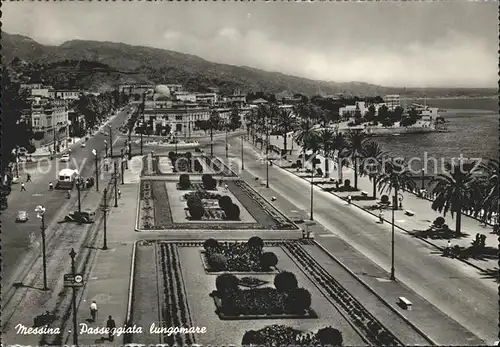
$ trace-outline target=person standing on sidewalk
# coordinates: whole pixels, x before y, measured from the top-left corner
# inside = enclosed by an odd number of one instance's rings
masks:
[[[96,301],[92,301],[91,305],[90,306],[90,315],[91,313],[92,322],[95,322],[96,320],[98,310],[97,307]]]
[[[384,217],[383,210],[380,210],[379,215],[379,220],[380,224],[383,224],[384,222]]]
[[[20,191],[27,191],[25,187],[25,184],[23,183],[21,183],[21,187]]]
[[[350,206],[351,204],[352,199],[351,195],[348,195],[347,197],[347,201]]]
[[[28,173],[27,172],[27,177],[26,182],[31,182],[31,175]]]
[[[118,187],[117,192],[117,193],[119,200],[121,197],[121,191]]]
[[[108,339],[111,343],[114,339],[114,329],[116,328],[116,324],[114,320],[110,314],[108,317],[108,318],[106,326],[109,329],[108,334]]]

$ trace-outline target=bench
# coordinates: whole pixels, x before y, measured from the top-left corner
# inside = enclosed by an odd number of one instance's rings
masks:
[[[361,191],[361,196],[363,197],[367,197],[368,195],[369,194],[365,191]]]
[[[399,300],[398,303],[403,309],[407,310],[411,310],[412,304],[413,303],[404,297],[399,297],[398,300]]]
[[[409,210],[405,210],[405,215],[410,216],[414,216],[415,214],[413,211]]]

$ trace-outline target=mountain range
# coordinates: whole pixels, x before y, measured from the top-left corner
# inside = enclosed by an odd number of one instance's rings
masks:
[[[321,81],[267,71],[245,66],[237,66],[211,62],[196,56],[173,51],[141,46],[134,46],[121,43],[79,40],[71,40],[56,46],[43,45],[26,36],[2,32],[1,42],[2,46],[3,65],[9,64],[15,58],[36,65],[42,78],[48,83],[60,87],[72,87],[102,91],[116,88],[120,83],[165,83],[182,84],[189,90],[198,90],[210,87],[219,87],[222,92],[231,93],[236,90],[243,92],[258,91],[286,95],[297,93],[308,95],[330,95],[340,93],[347,95],[370,96],[392,94],[399,94],[406,97],[471,96],[485,96],[496,95],[496,89],[478,88],[403,88],[387,87],[361,82],[343,82]],[[82,68],[81,64],[71,64],[80,61],[92,62],[99,67],[93,68]]]

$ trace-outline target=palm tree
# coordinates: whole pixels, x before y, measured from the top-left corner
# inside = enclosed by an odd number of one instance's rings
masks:
[[[320,147],[323,151],[324,157],[324,163],[325,177],[329,177],[329,158],[332,154],[335,149],[336,149],[334,141],[336,137],[335,133],[331,130],[327,129],[324,129],[316,133],[318,141],[320,142]]]
[[[373,198],[376,199],[377,197],[376,189],[378,176],[380,175],[383,163],[382,160],[386,156],[387,152],[383,150],[379,143],[375,141],[369,141],[364,144],[363,149],[360,155],[361,162],[360,163],[361,175],[367,175],[372,182],[373,186]]]
[[[306,143],[306,139],[314,132],[314,126],[310,119],[306,118],[301,120],[297,130],[294,134],[294,139],[297,143],[301,145],[303,154],[305,157],[305,153],[307,149]],[[305,160],[304,159],[302,164],[304,169],[305,162]]]
[[[287,153],[287,134],[290,132],[295,130],[299,124],[298,119],[292,112],[291,110],[283,109],[278,111],[278,116],[276,120],[276,129],[279,133],[284,139],[284,159],[286,159]]]
[[[461,232],[461,217],[463,208],[470,208],[473,204],[473,200],[477,190],[475,171],[475,165],[472,163],[463,163],[452,165],[446,162],[445,169],[445,173],[439,174],[431,180],[431,184],[435,184],[432,189],[432,192],[437,195],[432,204],[432,209],[441,212],[445,215],[450,210],[452,217],[456,214],[456,226],[455,231],[459,236]]]
[[[347,145],[347,141],[342,132],[338,132],[340,133],[337,133],[333,141],[335,150],[337,151],[337,163],[339,180],[342,181],[343,179],[342,171],[343,165],[343,160],[346,156],[346,152],[345,150]]]
[[[358,177],[358,159],[363,150],[364,144],[366,140],[366,134],[360,131],[349,131],[347,139],[348,145],[346,149],[346,155],[350,157],[353,161],[354,171],[354,188],[357,189]]]
[[[481,208],[485,211],[482,217],[484,221],[491,219],[493,213],[498,213],[499,205],[499,197],[500,193],[499,188],[499,161],[495,159],[491,159],[486,162],[482,162],[480,168],[484,172],[484,176],[477,180],[480,185],[478,188],[482,190],[480,208],[476,209],[478,214]]]

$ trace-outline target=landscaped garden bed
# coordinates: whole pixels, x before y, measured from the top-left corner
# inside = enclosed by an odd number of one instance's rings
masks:
[[[179,183],[157,180],[141,180],[141,186],[152,186],[152,195],[154,200],[147,205],[142,201],[147,200],[141,190],[141,197],[139,216],[141,222],[145,216],[154,217],[143,229],[163,230],[168,229],[212,229],[221,230],[242,229],[247,230],[251,229],[260,230],[295,230],[299,229],[293,223],[243,181],[226,181],[224,190],[213,195],[212,191],[200,190],[207,187],[207,183],[191,182],[187,176]],[[203,175],[211,184],[209,188],[218,189],[215,180],[208,175]],[[193,192],[186,189],[186,193],[181,193],[185,188],[198,188]],[[154,213],[146,212],[147,206],[152,206]],[[167,184],[174,187],[167,190]],[[183,188],[178,191],[177,186]]]
[[[330,326],[320,329],[314,333],[308,333],[283,325],[271,325],[259,330],[250,330],[245,333],[242,339],[241,345],[246,346],[254,345],[263,346],[332,346],[343,346],[343,337],[341,331]]]
[[[272,273],[277,271],[276,266],[279,260],[274,253],[264,251],[264,242],[258,237],[252,237],[246,242],[219,242],[213,239],[210,239],[204,242],[204,251],[202,251],[202,259],[203,265],[207,273],[234,272],[240,273],[243,272],[259,272]]]
[[[236,175],[233,171],[228,168],[226,164],[222,162],[219,158],[215,157],[212,157],[204,156],[202,157],[206,164],[211,170],[214,174],[226,176],[236,176]]]
[[[293,319],[314,318],[318,317],[316,313],[311,307],[312,300],[310,292],[303,288],[299,288],[295,276],[289,272],[281,272],[276,275],[274,279],[274,287],[261,287],[257,286],[249,289],[242,289],[240,285],[240,279],[233,275],[229,274],[222,274],[217,277],[216,286],[217,289],[211,294],[217,308],[217,313],[221,319],[269,319],[284,318]]]

